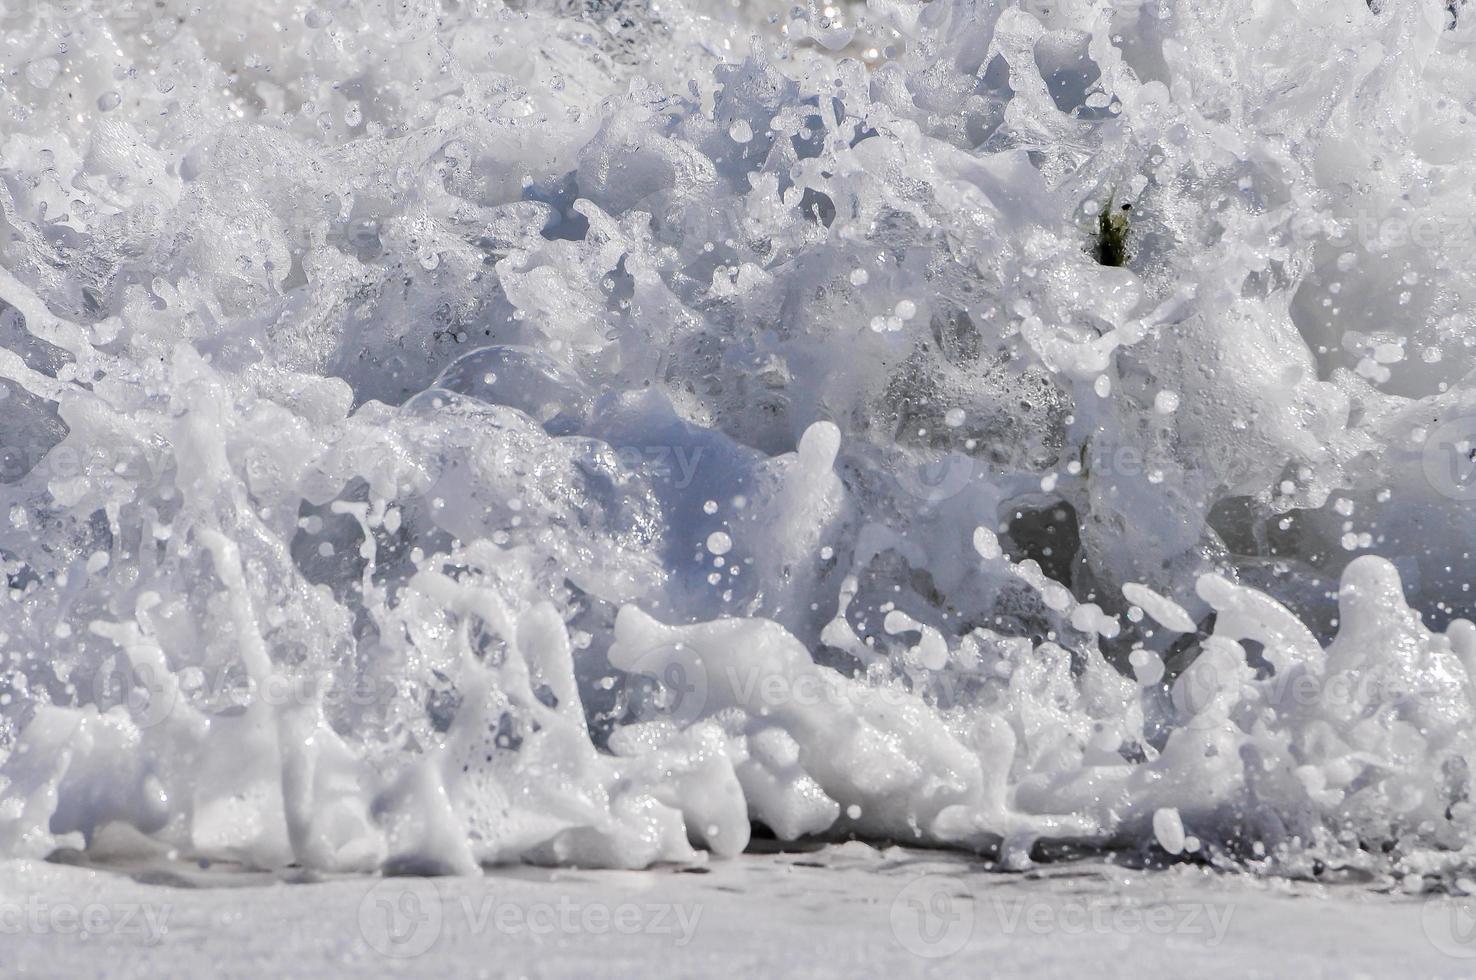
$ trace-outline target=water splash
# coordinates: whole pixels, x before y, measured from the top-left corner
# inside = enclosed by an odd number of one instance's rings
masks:
[[[275,2],[206,11],[170,3],[27,3],[0,9],[0,384],[4,393],[0,621],[0,855],[142,848],[261,866],[458,871],[515,860],[636,867],[741,852],[754,820],[780,836],[849,834],[988,849],[1019,865],[1042,838],[1148,848],[1288,873],[1328,863],[1414,876],[1469,866],[1476,828],[1470,797],[1476,629],[1469,624],[1473,422],[1472,57],[1463,16],[1433,2],[1243,5],[872,0],[868,8],[616,2]],[[1133,205],[1124,266],[1097,262],[1097,221],[1107,201]]]

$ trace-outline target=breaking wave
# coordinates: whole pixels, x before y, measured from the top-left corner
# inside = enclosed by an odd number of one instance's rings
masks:
[[[866,7],[640,0],[262,0],[248,4],[27,0],[0,6],[0,609],[0,856],[131,849],[268,867],[458,872],[508,860],[632,867],[742,852],[754,830],[978,848],[1020,867],[1042,841],[1131,849],[1292,875],[1327,866],[1400,876],[1453,875],[1476,857],[1476,627],[1472,623],[1476,328],[1476,11],[1441,1],[884,0]]]

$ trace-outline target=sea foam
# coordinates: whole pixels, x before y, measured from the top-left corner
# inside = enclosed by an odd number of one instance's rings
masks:
[[[460,872],[511,860],[629,867],[741,853],[753,831],[974,847],[1020,867],[1043,841],[1132,849],[1288,874],[1328,865],[1418,877],[1468,867],[1476,850],[1472,596],[1476,134],[1476,13],[1435,0],[1226,3],[1179,0],[872,0],[868,7],[628,0],[263,0],[249,4],[24,0],[0,6],[0,559],[0,856],[40,856],[67,846],[328,870]],[[1105,220],[1126,224],[1125,263],[1100,263]]]

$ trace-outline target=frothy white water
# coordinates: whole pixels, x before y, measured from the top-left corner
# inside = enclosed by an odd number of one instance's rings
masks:
[[[0,384],[4,384],[0,623],[0,856],[145,847],[260,866],[455,871],[518,860],[635,867],[742,851],[756,820],[780,836],[849,834],[995,850],[1019,865],[1042,838],[1147,847],[1277,871],[1330,863],[1424,875],[1465,867],[1475,846],[1471,553],[1476,167],[1476,14],[1434,0],[1232,3],[1094,0],[1058,4],[873,0],[868,10],[619,0],[21,3],[0,7]],[[1099,265],[1093,245],[1104,206],[1129,222],[1127,266]]]

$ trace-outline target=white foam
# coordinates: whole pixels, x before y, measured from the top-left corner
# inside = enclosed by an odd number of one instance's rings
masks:
[[[1040,837],[1149,845],[1282,871],[1325,860],[1414,875],[1465,867],[1476,844],[1469,456],[1476,347],[1461,299],[1476,290],[1465,191],[1476,178],[1472,48],[1410,1],[1255,7],[1224,23],[1189,4],[1156,18],[1142,5],[1070,5],[1047,12],[960,0],[879,2],[820,23],[785,8],[787,35],[753,35],[769,6],[633,5],[608,29],[602,3],[336,5],[330,18],[288,0],[198,10],[172,0],[148,10],[42,2],[11,11],[0,56],[0,201],[8,234],[0,246],[0,561],[0,856],[41,855],[123,826],[177,855],[350,871],[401,868],[454,872],[515,860],[631,867],[739,853],[757,820],[782,837],[849,833],[998,850],[1019,866]],[[1127,266],[1100,266],[1092,242],[1104,205],[1131,204]]]

